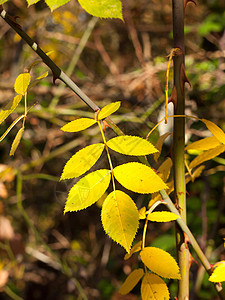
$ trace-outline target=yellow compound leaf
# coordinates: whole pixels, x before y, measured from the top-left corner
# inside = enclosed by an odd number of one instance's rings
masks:
[[[146,273],[142,281],[141,290],[141,294],[142,300],[150,300],[148,299],[157,300],[168,300],[170,299],[169,292],[168,288],[165,282],[158,276],[154,274],[152,274]]]
[[[141,249],[142,241],[140,241],[131,248],[130,253],[126,253],[125,257],[124,255],[124,260],[128,260],[132,255],[132,254],[140,251]]]
[[[213,158],[217,156],[223,152],[225,151],[225,145],[222,144],[212,149],[210,149],[200,154],[193,160],[191,162],[189,165],[189,168],[192,169],[197,166],[204,162]]]
[[[160,276],[165,277],[163,278],[181,279],[179,268],[174,258],[167,252],[161,249],[154,247],[146,247],[140,252],[140,256],[143,263],[153,272]]]
[[[127,163],[116,167],[114,170],[114,175],[118,182],[122,185],[129,190],[139,193],[147,194],[148,193],[153,193],[160,190],[165,189],[168,187],[166,185],[163,181],[151,168],[143,164],[136,162],[130,162],[132,163]]]
[[[156,143],[155,147],[157,148],[159,152],[155,153],[153,156],[154,159],[157,163],[159,156],[160,156],[163,144],[166,138],[172,134],[171,132],[168,132],[166,133],[159,137],[159,138]]]
[[[125,295],[129,293],[137,284],[140,280],[144,274],[144,273],[143,269],[139,268],[131,272],[121,287],[119,291],[120,294]]]
[[[109,236],[111,238],[123,247],[124,247],[129,254],[131,246],[137,231],[139,224],[138,210],[135,204],[131,198],[126,194],[119,190],[117,190],[110,193],[105,200],[102,207],[101,217],[104,230]]]
[[[119,109],[121,102],[119,101],[115,102],[109,104],[102,108],[98,114],[98,120],[101,120],[107,117]]]
[[[108,141],[107,144],[108,147],[115,151],[125,155],[133,155],[137,156],[148,155],[159,151],[151,144],[151,143],[144,139],[136,136],[120,136],[113,138]]]
[[[217,126],[217,125],[210,121],[205,119],[200,119],[207,127],[210,131],[221,143],[225,144],[225,134],[222,129]]]
[[[211,149],[217,147],[219,144],[220,146],[220,141],[214,136],[210,137],[208,137],[192,143],[187,146],[186,146],[185,150],[202,150],[202,151]]]
[[[111,177],[110,171],[105,169],[101,169],[93,172],[87,175],[78,181],[71,189],[68,196],[65,207],[64,212],[65,213],[69,211],[78,211],[84,209],[98,201],[102,196],[105,192],[109,185]]]
[[[17,93],[21,95],[25,95],[25,94],[27,91],[27,89],[29,85],[31,77],[29,73],[23,73],[19,75],[16,79],[14,86],[14,88],[16,92]]]
[[[61,176],[60,180],[68,179],[80,176],[90,169],[97,161],[101,155],[104,149],[104,144],[100,143],[96,144],[94,144],[86,147],[77,152],[76,154],[72,156],[66,164],[63,170],[62,176]]]
[[[22,98],[22,95],[16,95],[13,100],[11,100],[2,110],[1,108],[0,115],[0,124],[13,112],[18,105]]]
[[[179,216],[171,212],[161,211],[156,211],[158,212],[153,212],[149,214],[147,218],[149,221],[160,222],[168,222],[173,221],[179,218]]]
[[[24,129],[26,128],[22,127],[17,133],[15,138],[12,144],[10,152],[10,157],[12,154],[13,156],[21,140],[22,136],[24,132]]]
[[[217,265],[212,274],[209,278],[209,281],[214,282],[221,282],[225,281],[225,261],[221,261],[220,260],[219,265]]]
[[[78,132],[88,128],[97,122],[96,121],[96,120],[88,118],[79,118],[81,119],[77,119],[68,123],[61,128],[62,131],[67,132]]]

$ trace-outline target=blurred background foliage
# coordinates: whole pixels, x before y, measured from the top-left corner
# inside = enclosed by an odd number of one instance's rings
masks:
[[[52,74],[30,90],[28,96],[29,106],[35,105],[28,115],[23,139],[13,158],[9,156],[11,144],[21,124],[19,123],[0,144],[0,299],[44,299],[48,300],[99,299],[140,299],[138,286],[127,296],[118,295],[117,290],[130,272],[141,263],[136,255],[124,262],[124,250],[108,238],[103,231],[100,218],[101,201],[84,211],[63,215],[63,209],[68,192],[75,180],[59,182],[60,175],[67,160],[78,150],[89,144],[100,141],[100,135],[96,127],[74,134],[64,134],[59,127],[79,116],[93,117],[93,113],[69,90],[57,81],[53,84]],[[51,51],[50,56],[78,85],[93,100],[101,107],[111,101],[122,100],[122,107],[112,118],[126,134],[145,136],[164,114],[164,92],[166,79],[167,57],[173,47],[171,2],[166,0],[131,0],[123,2],[124,23],[118,20],[98,20],[86,14],[74,0],[51,13],[42,0],[28,9],[24,0],[14,0],[5,4],[5,8],[12,16],[19,16],[18,21],[26,32],[47,52]],[[191,84],[186,90],[187,114],[209,119],[225,130],[225,0],[197,0],[197,6],[188,3],[185,16],[186,72]],[[188,224],[212,263],[225,258],[223,240],[225,233],[225,155],[207,163],[202,176],[193,183],[188,183]],[[14,97],[14,82],[19,73],[24,72],[38,57],[9,27],[4,21],[0,19],[0,105],[3,106]],[[175,256],[174,224],[157,224],[151,223],[148,230],[147,244],[165,249]],[[193,263],[191,267],[191,299],[218,299],[200,264]],[[208,136],[209,132],[198,122],[187,120],[187,143]],[[1,125],[0,136],[24,110],[22,101],[16,111]],[[31,75],[33,79],[47,70],[44,64],[40,63],[32,69]],[[132,194],[139,208],[148,203],[149,198],[142,195]],[[152,134],[151,141],[155,143],[159,135],[172,128],[161,128]],[[171,153],[171,140],[163,148],[161,161]],[[172,300],[176,294],[176,282],[168,281]],[[106,161],[103,155],[95,167],[105,167]],[[118,155],[114,157],[114,165],[123,162],[123,157]],[[135,240],[140,241],[143,226],[142,221]],[[169,86],[171,92],[173,75],[170,71]],[[108,127],[105,133],[109,139],[113,134]],[[187,156],[188,161],[194,157]]]

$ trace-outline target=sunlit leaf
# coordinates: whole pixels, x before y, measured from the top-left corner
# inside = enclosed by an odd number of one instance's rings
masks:
[[[65,213],[69,211],[78,211],[84,209],[98,201],[105,192],[109,185],[111,177],[110,171],[105,169],[101,169],[93,172],[87,175],[78,181],[71,189],[68,196],[65,207],[64,212]]]
[[[137,156],[148,155],[154,153],[158,151],[151,143],[142,138],[135,136],[119,136],[114,138],[113,138],[108,141],[107,144],[108,147],[115,151],[125,155],[133,155]]]
[[[63,170],[62,176],[61,176],[60,180],[68,179],[80,176],[90,169],[96,162],[98,160],[102,153],[104,149],[104,144],[100,143],[96,144],[90,145],[82,149],[72,156],[66,164]]]
[[[20,102],[22,98],[22,95],[16,95],[13,100],[12,100],[8,103],[7,104],[4,108],[1,109],[0,114],[0,124],[13,112]]]
[[[144,273],[143,269],[139,268],[131,272],[124,282],[119,290],[119,293],[123,295],[125,295],[129,293],[137,284],[143,276],[144,274]]]
[[[159,152],[155,153],[153,156],[154,159],[157,163],[159,156],[160,156],[163,144],[166,138],[172,134],[171,132],[168,132],[166,133],[161,136],[160,136],[155,145],[156,149],[158,149]]]
[[[14,86],[14,88],[16,92],[17,93],[21,95],[25,95],[25,94],[27,91],[27,89],[29,85],[31,77],[29,73],[23,73],[19,75],[16,79]]]
[[[90,14],[97,17],[104,18],[116,18],[123,19],[122,16],[122,5],[120,1],[118,0],[100,0],[96,1],[84,0],[78,0],[78,1],[83,8]]]
[[[58,8],[59,7],[60,7],[70,1],[71,0],[45,0],[46,4],[48,5],[51,10],[52,11]]]
[[[132,254],[140,251],[141,250],[142,242],[143,241],[140,241],[132,247],[130,251],[130,253],[126,253],[124,257],[124,261],[125,260],[129,259],[132,255]]]
[[[154,247],[146,247],[140,252],[140,256],[142,261],[150,270],[158,275],[166,278],[179,279],[181,278],[178,265],[174,258],[167,252],[161,249]]]
[[[119,101],[115,102],[114,102],[107,105],[102,108],[98,114],[98,120],[99,120],[103,119],[107,117],[119,109],[121,102]]]
[[[217,147],[219,144],[220,146],[220,141],[214,136],[210,137],[208,137],[192,143],[187,146],[186,146],[185,150],[208,150]]]
[[[101,217],[104,230],[109,236],[111,238],[125,248],[128,253],[130,252],[131,245],[133,241],[137,231],[139,223],[138,212],[137,208],[135,204],[131,198],[126,194],[119,190],[117,190],[110,193],[105,200],[102,207]]]
[[[0,0],[0,5],[1,5],[9,0]]]
[[[151,300],[149,299],[156,300],[168,300],[170,299],[169,292],[168,288],[165,282],[158,276],[154,274],[152,274],[146,273],[142,281],[141,288],[141,294],[142,300]]]
[[[88,128],[97,122],[96,121],[96,120],[88,118],[81,118],[74,120],[68,123],[61,128],[62,131],[67,132],[78,132]]]
[[[204,162],[213,158],[217,156],[223,152],[225,151],[225,145],[222,144],[212,149],[210,149],[206,151],[201,154],[200,154],[194,159],[193,159],[189,165],[189,168],[192,169],[197,166]]]
[[[217,126],[217,125],[210,121],[205,119],[201,119],[201,120],[207,127],[210,131],[221,143],[225,144],[225,134],[222,129]]]
[[[160,222],[168,222],[176,220],[176,219],[180,217],[179,216],[171,212],[163,211],[156,211],[158,212],[153,212],[149,214],[147,218],[149,221]]]
[[[20,142],[25,129],[23,126],[17,133],[12,144],[10,152],[10,156],[14,155],[15,152],[18,147],[18,146]]]
[[[212,274],[209,278],[209,281],[214,282],[221,282],[225,281],[225,261],[221,261],[220,260],[219,265],[216,266]]]
[[[152,193],[158,191],[162,189],[166,189],[167,187],[166,185],[158,175],[149,167],[143,164],[136,162],[130,162],[132,163],[127,163],[116,167],[114,170],[114,175],[116,179],[117,179],[119,183],[129,190],[139,193]]]

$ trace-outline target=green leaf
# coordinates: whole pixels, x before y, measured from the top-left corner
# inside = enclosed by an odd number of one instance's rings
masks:
[[[136,136],[120,136],[113,138],[108,141],[107,144],[108,147],[115,151],[125,155],[133,155],[137,156],[148,155],[159,151],[151,144],[151,143],[144,139]]]
[[[25,94],[27,91],[28,85],[29,87],[30,80],[31,78],[29,73],[23,73],[19,75],[16,79],[14,86],[14,88],[16,92],[17,93],[21,95],[25,95]]]
[[[144,273],[143,269],[139,268],[131,272],[121,287],[119,291],[120,294],[125,295],[129,293],[137,284],[143,276],[144,274]]]
[[[97,122],[96,121],[96,120],[88,118],[81,118],[77,119],[68,123],[61,128],[62,131],[67,132],[78,132],[88,128]]]
[[[62,176],[61,176],[60,180],[69,179],[74,178],[80,176],[90,169],[96,162],[98,160],[102,153],[104,149],[104,144],[100,143],[96,144],[94,144],[86,147],[82,149],[75,154],[70,159],[66,164],[63,170]]]
[[[98,114],[98,120],[99,120],[103,119],[107,117],[119,109],[121,102],[119,101],[115,102],[114,102],[107,105],[102,108]]]
[[[169,292],[168,288],[165,282],[158,276],[154,274],[152,274],[146,273],[142,281],[141,290],[141,296],[142,300],[151,300],[149,299],[156,300],[168,300],[170,299]]]
[[[210,149],[206,151],[201,154],[200,154],[194,159],[193,159],[189,165],[189,168],[192,169],[197,166],[204,162],[213,158],[217,156],[223,152],[225,151],[225,145],[222,144],[212,149]]]
[[[181,217],[179,217],[179,216],[171,212],[161,211],[156,211],[158,212],[153,212],[149,214],[147,218],[149,221],[158,222],[168,222],[173,221]]]
[[[225,261],[220,261],[215,268],[212,274],[209,279],[209,281],[214,282],[221,282],[225,281]]]
[[[181,278],[178,265],[174,258],[167,252],[161,249],[153,247],[146,247],[140,252],[140,256],[142,261],[149,269],[150,270],[160,276],[167,278],[177,279],[181,279]]]
[[[222,130],[222,129],[217,126],[217,125],[210,121],[205,119],[200,119],[207,127],[210,131],[221,143],[225,144],[225,134]]]
[[[23,126],[17,133],[15,138],[12,144],[10,152],[10,156],[13,156],[16,150],[17,149],[22,137],[25,128]]]
[[[16,95],[13,100],[11,100],[2,110],[1,108],[0,115],[0,124],[13,112],[18,105],[22,98],[22,95]]]
[[[202,151],[207,150],[214,148],[219,145],[220,145],[220,141],[214,136],[211,136],[192,143],[185,147],[185,150],[198,150]]]
[[[84,209],[98,201],[102,196],[105,192],[109,185],[111,177],[110,171],[105,169],[101,169],[93,172],[87,175],[78,181],[71,189],[68,196],[65,207],[64,212],[65,213],[69,211],[78,211]]]
[[[167,186],[159,176],[149,167],[143,164],[136,162],[130,162],[132,163],[127,163],[116,167],[113,172],[115,177],[119,183],[129,190],[139,193],[147,194],[148,193],[153,193],[160,190],[168,188],[167,187]]]
[[[45,0],[46,4],[50,7],[51,11],[52,11],[65,4],[71,0]]]
[[[90,0],[78,0],[78,1],[83,8],[90,14],[97,17],[104,18],[118,18],[122,20],[123,20],[122,13],[122,3],[118,0],[100,0],[96,1]]]
[[[138,211],[136,206],[132,199],[126,194],[119,190],[117,190],[110,193],[105,200],[102,207],[101,217],[104,230],[109,236],[111,238],[125,248],[128,253],[130,252],[131,245],[133,241],[137,231],[139,224],[139,220]]]

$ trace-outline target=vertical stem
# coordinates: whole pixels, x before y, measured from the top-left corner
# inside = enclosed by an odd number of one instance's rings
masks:
[[[173,10],[173,30],[174,48],[180,48],[183,54],[174,55],[174,87],[176,96],[174,100],[174,115],[184,115],[185,106],[184,85],[185,81],[184,68],[184,0],[172,0]],[[186,195],[185,172],[184,156],[185,138],[185,118],[174,118],[173,162],[174,164],[174,181],[176,202],[180,210],[181,217],[186,224]],[[185,237],[181,230],[177,227],[176,235],[177,245],[178,261],[181,273],[181,279],[178,285],[178,300],[189,299],[189,251],[185,243]]]

